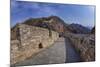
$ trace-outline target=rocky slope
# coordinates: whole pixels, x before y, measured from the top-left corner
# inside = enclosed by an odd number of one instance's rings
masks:
[[[87,28],[79,24],[73,24],[75,23],[71,24],[68,26],[73,33],[80,34],[86,34],[90,33],[90,29]]]
[[[93,27],[91,31],[91,34],[95,34],[95,27]]]
[[[69,32],[72,33],[79,33],[86,34],[90,32],[91,31],[87,28],[81,25],[77,24],[67,24],[67,21],[66,23],[59,17],[55,16],[51,16],[49,17],[37,18],[33,18],[29,19],[22,23],[24,24],[28,24],[29,25],[42,27],[51,29],[58,32],[60,33],[58,34],[62,34],[66,32],[69,33]]]
[[[34,19],[34,18],[31,18],[31,19],[25,21],[23,24],[33,25],[32,26],[38,26],[38,27],[48,28],[58,32],[60,33],[64,32],[65,25],[68,25],[64,23],[64,21],[59,18],[59,17],[56,16],[44,17],[43,18],[36,18]],[[65,24],[65,25],[64,25]]]

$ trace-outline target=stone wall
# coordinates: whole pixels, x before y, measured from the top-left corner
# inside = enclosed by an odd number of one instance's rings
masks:
[[[39,65],[48,64],[52,64],[65,63],[66,61],[66,49],[65,38],[61,37],[62,38],[58,38],[56,42],[51,46],[44,50],[35,55],[34,55],[30,58],[24,61],[16,63],[15,66],[21,66],[34,65]]]
[[[32,55],[37,53],[41,51],[42,50],[43,50],[48,47],[50,46],[58,39],[59,35],[58,33],[44,28],[32,26],[27,25],[23,24],[18,24],[14,30],[16,31],[13,33],[11,33],[11,35],[13,39],[11,41],[11,64],[14,64],[20,61],[22,61],[32,56]],[[14,35],[14,36],[13,38],[13,34],[15,34],[16,33],[18,34]]]
[[[95,61],[95,36],[90,34],[73,34],[69,33],[71,34],[67,34],[67,36],[71,41],[76,50],[79,52],[80,56],[81,57],[83,61]]]
[[[11,31],[11,64],[14,64],[18,62],[23,61],[26,59],[27,59],[43,50],[53,45],[56,40],[57,42],[57,40],[59,37],[59,33],[56,32],[49,29],[39,27],[27,25],[25,24],[17,24]],[[83,61],[94,61],[95,59],[95,35],[93,34],[77,34],[67,33],[64,35],[67,39],[68,37],[70,41],[71,39],[72,44],[79,53],[81,58],[82,58]]]

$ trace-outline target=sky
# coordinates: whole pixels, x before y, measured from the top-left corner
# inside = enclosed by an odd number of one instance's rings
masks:
[[[91,5],[82,5],[66,4],[50,3],[45,3],[35,2],[31,2],[19,1],[11,0],[11,14],[10,12],[11,16],[11,26],[13,26],[18,23],[21,23],[30,18],[35,18],[44,17],[53,16],[51,15],[56,16],[57,16],[61,18],[63,20],[64,20],[65,23],[69,24],[73,23],[78,24],[80,24],[84,26],[93,27],[95,24],[95,6]]]

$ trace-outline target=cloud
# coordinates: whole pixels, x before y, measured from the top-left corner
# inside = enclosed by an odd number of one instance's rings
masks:
[[[37,2],[39,3],[35,2],[30,2],[20,1],[20,2],[15,0],[11,0],[11,21],[16,22],[20,21],[27,18],[34,17],[34,18],[39,17],[54,15],[61,17],[65,22],[72,23],[79,23],[84,25],[88,25],[86,24],[89,23],[92,25],[95,25],[91,23],[95,22],[94,21],[94,10],[95,10],[93,6],[91,7],[92,6],[87,6],[73,5],[58,4],[51,3],[53,4],[49,3],[43,3]]]

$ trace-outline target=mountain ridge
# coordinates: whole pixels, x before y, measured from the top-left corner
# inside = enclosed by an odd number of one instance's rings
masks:
[[[86,27],[79,24],[73,24],[75,23],[69,24],[65,23],[65,21],[63,21],[60,17],[56,16],[51,16],[47,17],[37,18],[32,18],[28,20],[26,20],[23,24],[33,25],[34,27],[34,25],[37,26],[41,27],[48,28],[48,27],[55,31],[59,32],[60,33],[68,32],[75,33],[81,33],[85,34],[90,33],[90,30]]]
[[[90,33],[91,30],[84,26],[79,24],[71,23],[73,24],[68,24],[63,20],[59,17],[57,16],[51,16],[47,17],[33,18],[28,19],[25,21],[21,23],[23,24],[27,24],[28,25],[40,27],[47,28],[49,29],[57,32],[61,35],[63,35],[65,33],[69,33],[82,34],[86,34]]]

